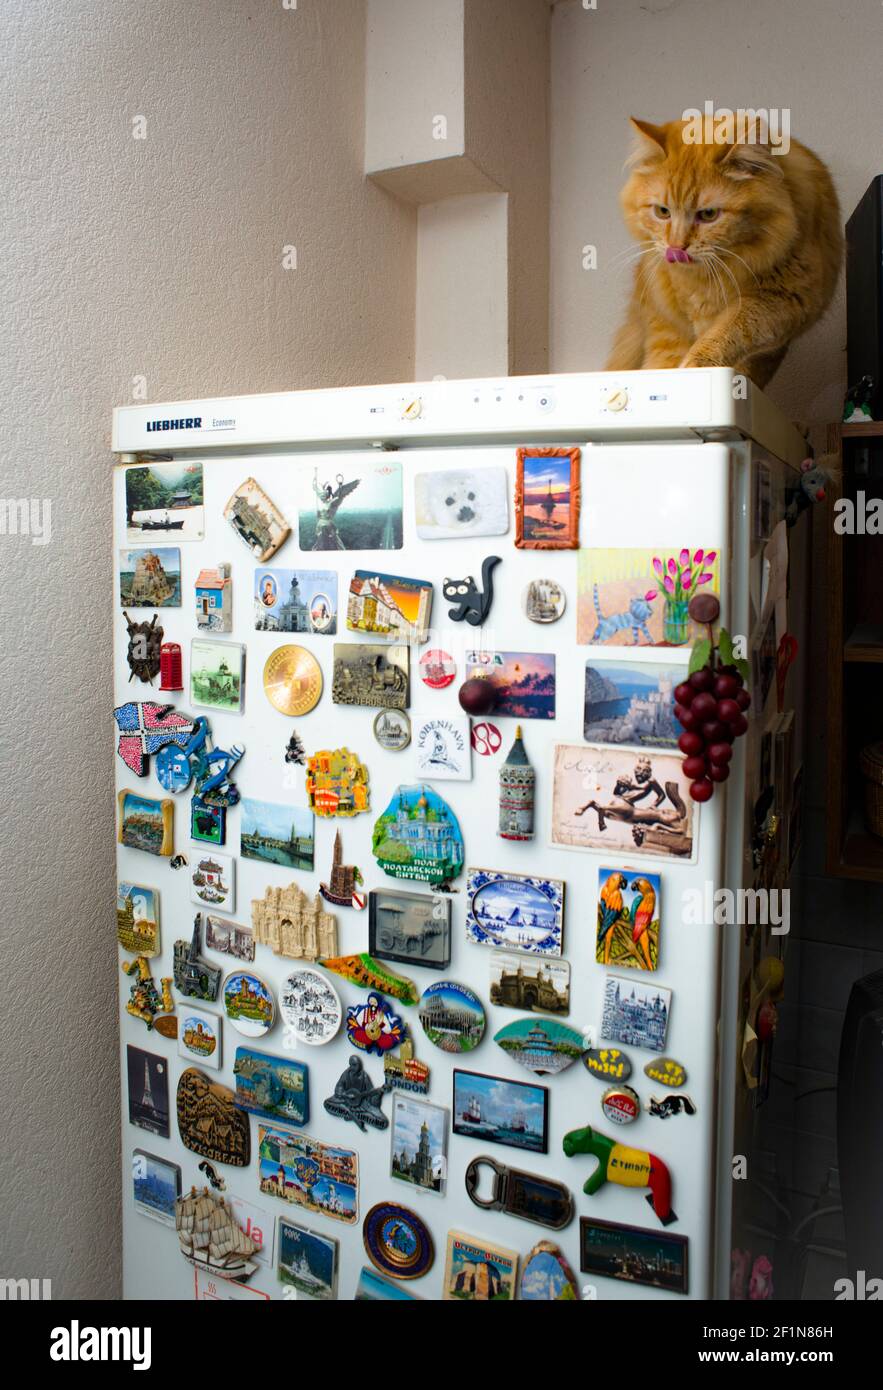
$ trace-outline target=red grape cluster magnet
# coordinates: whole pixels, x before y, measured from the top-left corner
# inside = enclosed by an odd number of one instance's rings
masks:
[[[735,656],[732,638],[722,627],[715,643],[713,626],[720,614],[720,603],[712,593],[694,596],[689,606],[690,618],[708,627],[709,636],[693,647],[687,680],[675,687],[675,714],[684,731],[677,742],[684,756],[683,770],[690,783],[690,795],[696,802],[707,802],[712,796],[715,783],[725,782],[729,776],[734,741],[748,730],[746,712],[752,700],[745,686],[749,663]]]

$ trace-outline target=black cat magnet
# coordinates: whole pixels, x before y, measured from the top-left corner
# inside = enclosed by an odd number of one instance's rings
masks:
[[[450,609],[448,615],[451,621],[456,622],[465,621],[472,626],[480,626],[486,621],[490,611],[494,596],[493,579],[493,570],[502,561],[500,556],[487,556],[482,564],[481,575],[482,590],[478,588],[472,575],[460,580],[445,579],[442,586],[444,598],[455,606]]]

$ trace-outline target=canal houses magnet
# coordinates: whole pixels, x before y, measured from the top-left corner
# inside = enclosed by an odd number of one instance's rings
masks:
[[[580,1058],[585,1049],[585,1037],[575,1029],[554,1019],[526,1018],[508,1023],[494,1035],[494,1040],[511,1059],[538,1075],[555,1074],[566,1069]]]

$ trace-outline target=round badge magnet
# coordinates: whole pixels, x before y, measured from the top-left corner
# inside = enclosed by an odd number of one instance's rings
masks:
[[[304,648],[293,644],[287,644],[274,650],[267,659],[263,672],[263,683],[265,694],[272,705],[281,713],[288,716],[299,717],[309,713],[318,703],[322,695],[323,683],[322,671],[316,658]]]

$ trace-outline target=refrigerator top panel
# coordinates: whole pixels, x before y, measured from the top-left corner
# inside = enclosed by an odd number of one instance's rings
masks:
[[[708,442],[748,438],[774,456],[796,468],[808,450],[801,435],[761,391],[726,367],[717,368],[492,378],[298,391],[226,398],[119,407],[114,411],[112,448],[126,463],[144,455],[245,448],[263,450],[444,444],[447,440],[624,441],[693,439]]]

